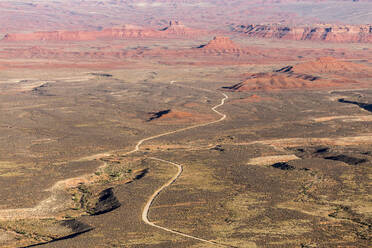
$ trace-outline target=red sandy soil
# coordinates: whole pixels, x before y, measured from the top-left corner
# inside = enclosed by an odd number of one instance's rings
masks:
[[[270,24],[266,25],[235,25],[231,30],[243,34],[249,37],[260,38],[268,38],[294,40],[307,40],[316,41],[339,42],[347,42],[372,43],[372,25],[338,25],[326,24],[301,27],[303,26],[288,26],[277,24]]]
[[[134,44],[141,37],[154,34],[166,34],[161,37],[179,37],[190,42],[196,38],[191,35],[203,35],[206,31],[187,28],[179,22],[172,22],[165,29],[161,30],[144,31],[140,28],[135,26],[125,26],[120,28],[106,29],[101,31],[93,32],[97,36],[84,36],[92,33],[84,30],[83,33],[66,31],[56,35],[52,32],[50,37],[40,45],[38,40],[17,42],[18,36],[12,36],[17,41],[11,41],[10,36],[6,37],[7,42],[0,42],[0,59],[12,61],[12,65],[20,67],[27,66],[28,63],[16,63],[13,59],[27,59],[27,61],[46,60],[47,66],[43,63],[36,63],[45,68],[52,68],[52,64],[56,64],[57,69],[61,64],[74,66],[78,64],[84,67],[97,63],[97,67],[104,64],[106,69],[111,64],[111,68],[120,68],[124,60],[130,60],[149,59],[154,60],[158,63],[170,66],[180,66],[184,65],[197,66],[232,65],[280,63],[290,61],[307,60],[322,56],[330,56],[340,58],[351,58],[366,59],[371,57],[372,50],[349,50],[342,48],[329,49],[273,48],[262,46],[253,46],[247,47],[233,42],[229,37],[217,36],[209,42],[198,47],[168,49],[142,46],[134,48],[124,44]],[[291,69],[296,68],[300,72],[286,72],[301,74],[313,72],[322,73],[322,67],[328,68],[332,67],[343,72],[337,75],[344,76],[346,71],[361,73],[367,67],[349,64],[350,62],[336,62],[322,59],[317,62],[312,62],[307,65],[297,65]],[[155,38],[147,37],[143,44],[167,44],[167,39],[159,40],[160,35]],[[132,37],[131,41],[127,41],[122,45],[103,38],[119,39],[126,37]],[[43,35],[34,37],[33,34],[22,34],[20,39],[45,39]],[[67,40],[73,38],[77,40],[90,39],[99,39],[100,36],[103,40],[98,41],[72,42]],[[6,68],[10,67],[8,62],[3,63]],[[314,68],[312,69],[300,69],[305,66]]]
[[[127,49],[120,46],[100,45],[93,47],[84,43],[71,47],[63,43],[53,48],[53,44],[49,44],[45,47],[18,43],[14,44],[1,45],[0,58],[6,61],[0,63],[7,68],[11,68],[11,65],[20,67],[30,63],[43,65],[47,63],[49,68],[53,64],[92,64],[96,63],[100,65],[105,64],[112,64],[113,68],[117,68],[125,60],[138,61],[142,59],[150,59],[162,64],[170,66],[178,66],[182,65],[199,66],[227,65],[285,63],[298,60],[298,56],[308,59],[314,59],[320,55],[334,56],[340,58],[356,58],[360,59],[367,58],[372,53],[363,51],[357,52],[335,49],[303,49],[299,48],[283,49],[263,47],[242,47],[233,43],[227,42],[227,44],[214,40],[201,48],[188,48],[174,49],[152,48],[152,49],[141,47],[134,49]],[[364,66],[350,66],[349,62],[345,62],[350,69],[350,73],[354,69],[359,73],[363,70]],[[301,65],[295,65],[300,68],[298,73],[302,73]],[[22,59],[22,62],[17,63],[14,59]],[[337,75],[344,76],[346,70],[342,73],[337,73]],[[319,70],[315,66],[310,72]],[[283,67],[283,72],[287,69]],[[309,66],[313,66],[311,62]]]
[[[118,61],[112,62],[96,62],[92,63],[70,62],[29,62],[31,63],[23,62],[13,62],[6,61],[8,62],[0,62],[0,70],[21,69],[52,69],[50,70],[57,69],[90,69],[95,70],[108,69],[131,68],[138,68],[138,64],[134,62],[127,62],[123,61],[119,62]],[[141,69],[146,67],[141,63]]]
[[[196,108],[200,106],[200,104],[199,103],[191,102],[189,103],[187,103],[183,105],[184,107],[189,108]]]

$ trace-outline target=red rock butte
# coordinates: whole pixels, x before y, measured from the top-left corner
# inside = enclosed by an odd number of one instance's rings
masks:
[[[217,36],[207,44],[200,47],[201,48],[205,50],[225,51],[239,51],[241,48],[228,37],[218,36]]]

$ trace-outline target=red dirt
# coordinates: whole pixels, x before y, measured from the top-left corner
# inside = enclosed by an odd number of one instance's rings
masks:
[[[44,62],[46,63],[40,62],[32,62],[28,63],[24,62],[0,62],[0,70],[23,69],[94,69],[98,70],[105,69],[109,69],[132,68],[138,68],[138,64],[133,62],[127,62],[101,62],[89,63],[67,62]],[[145,68],[145,66],[141,64],[141,68]]]

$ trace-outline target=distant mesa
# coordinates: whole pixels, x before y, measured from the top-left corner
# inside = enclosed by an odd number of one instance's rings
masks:
[[[3,41],[12,42],[23,41],[83,41],[106,40],[112,40],[134,38],[134,39],[149,38],[161,38],[184,37],[192,37],[207,34],[207,31],[189,28],[177,21],[171,21],[168,26],[160,30],[132,25],[126,25],[103,29],[101,30],[85,31],[87,30],[79,31],[44,31],[29,33],[24,33],[6,34],[2,40]]]
[[[155,30],[141,28],[141,27],[132,26],[124,25],[126,26],[109,28],[98,31],[45,31],[29,33],[25,33],[7,34],[2,40],[7,42],[28,41],[86,41],[114,39],[133,38],[138,38],[153,37],[157,35]]]
[[[252,24],[248,25],[235,25],[231,26],[231,30],[235,32],[241,33],[247,36],[255,38],[264,38],[277,39],[296,40],[325,41],[329,42],[372,43],[372,25],[343,25],[321,24],[310,26],[291,26],[279,24]]]

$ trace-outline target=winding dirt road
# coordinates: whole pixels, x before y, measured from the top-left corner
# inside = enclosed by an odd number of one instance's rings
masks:
[[[140,150],[140,147],[144,142],[158,138],[172,134],[181,132],[192,129],[209,125],[223,121],[227,116],[216,110],[219,107],[225,104],[225,102],[229,97],[224,93],[222,93],[224,97],[221,101],[221,103],[217,105],[210,109],[212,110],[216,113],[221,116],[221,118],[217,120],[211,122],[200,124],[195,125],[171,131],[153,136],[145,138],[137,142],[137,143],[134,149],[133,150],[126,153],[123,155],[129,155],[136,152]]]
[[[150,221],[148,217],[151,206],[154,201],[159,194],[168,187],[172,184],[179,178],[183,171],[182,165],[169,161],[158,158],[152,157],[148,158],[175,166],[178,169],[177,174],[172,177],[169,181],[159,188],[151,195],[146,204],[142,212],[142,220],[147,224],[156,228],[175,234],[217,246],[226,247],[233,247],[233,246],[222,244],[209,240],[204,239],[183,233],[164,227],[158,225]],[[225,102],[229,97],[224,93],[221,94],[224,96],[219,104],[211,108],[212,112],[213,111],[221,117],[220,119],[206,123],[191,126],[149,137],[143,139],[138,142],[133,150],[126,153],[125,155],[129,155],[136,152],[140,150],[140,146],[145,142],[151,140],[161,137],[181,132],[192,129],[209,125],[217,123],[222,121],[227,118],[226,114],[221,113],[217,109],[225,104]],[[171,84],[175,83],[175,81],[171,81]],[[204,89],[199,90],[209,91]]]

